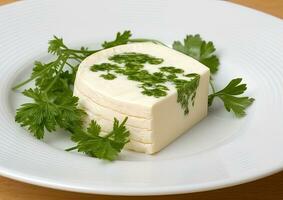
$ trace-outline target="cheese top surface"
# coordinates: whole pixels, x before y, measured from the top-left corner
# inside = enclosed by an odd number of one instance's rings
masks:
[[[90,98],[95,100],[99,105],[112,108],[121,112],[134,106],[137,106],[141,108],[136,112],[131,114],[138,116],[142,116],[149,115],[148,110],[158,103],[173,95],[176,95],[176,104],[177,102],[177,92],[176,85],[171,81],[164,81],[161,83],[156,83],[154,87],[146,83],[134,80],[124,73],[119,73],[119,69],[125,69],[127,63],[124,62],[123,58],[128,55],[149,56],[143,64],[141,64],[140,70],[146,71],[150,74],[154,74],[163,73],[163,77],[167,77],[171,74],[165,69],[178,69],[182,71],[182,73],[175,73],[175,79],[191,80],[190,76],[186,77],[184,76],[190,74],[202,75],[208,73],[209,69],[194,59],[167,47],[151,43],[132,43],[100,51],[90,56],[81,63],[78,70],[74,88],[82,92]],[[148,89],[156,89],[156,85],[162,85],[157,87],[161,89],[161,93],[158,89],[157,93],[148,93]],[[115,69],[109,68],[102,68],[106,64],[117,67]],[[153,61],[148,61],[148,59],[153,59]],[[129,67],[133,67],[132,62]],[[119,59],[114,59],[118,57]]]

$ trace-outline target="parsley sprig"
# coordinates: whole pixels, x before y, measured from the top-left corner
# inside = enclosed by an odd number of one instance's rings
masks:
[[[129,132],[125,126],[127,119],[126,117],[120,125],[119,122],[115,117],[112,131],[108,135],[104,136],[105,137],[100,136],[101,132],[101,126],[94,121],[91,121],[86,131],[79,129],[75,129],[71,139],[78,144],[76,146],[65,150],[69,151],[77,149],[79,152],[83,152],[88,155],[94,157],[102,159],[110,160],[111,161],[115,160],[123,148],[125,144],[129,142]]]
[[[184,40],[183,44],[179,41],[175,41],[172,46],[176,50],[190,56],[199,61],[203,64],[207,66],[212,74],[216,73],[218,71],[219,61],[218,57],[214,54],[215,50],[216,50],[212,42],[210,41],[208,42],[204,41],[198,34],[196,35],[187,35],[185,39]]]
[[[163,45],[166,46],[165,44],[159,41],[154,39],[138,38],[132,38],[132,34],[131,31],[127,30],[122,33],[118,32],[116,35],[116,36],[115,40],[111,41],[105,41],[102,45],[102,46],[104,49],[114,47],[120,45],[131,43],[146,42],[150,42]]]
[[[252,104],[254,100],[253,98],[245,97],[241,97],[237,96],[243,94],[246,89],[247,89],[246,84],[241,84],[242,79],[241,78],[237,78],[232,80],[231,80],[227,86],[223,89],[210,95],[209,96],[208,102],[209,106],[211,105],[215,97],[219,97],[223,102],[225,107],[228,112],[233,111],[237,117],[242,117],[246,114],[245,109]]]
[[[208,106],[211,106],[216,96],[223,101],[225,107],[228,112],[232,111],[236,117],[242,117],[246,114],[245,109],[253,103],[254,99],[244,96],[238,96],[245,92],[247,88],[245,84],[240,84],[242,80],[241,78],[236,78],[230,81],[230,83],[223,89],[217,92],[216,93],[215,87],[213,82],[213,78],[211,75],[210,84],[213,93],[209,95],[208,100]],[[211,41],[207,42],[205,41],[198,35],[187,35],[183,43],[179,41],[175,41],[172,46],[176,50],[181,52],[194,58],[209,68],[212,75],[216,74],[219,69],[220,64],[219,59],[215,53],[216,50],[213,43]]]
[[[70,95],[63,95],[57,96],[52,99],[48,97],[45,91],[41,91],[37,88],[33,89],[24,90],[23,94],[28,97],[32,98],[35,101],[32,103],[26,103],[21,106],[17,111],[16,115],[15,120],[23,126],[27,126],[29,131],[34,134],[35,138],[42,139],[44,134],[46,128],[49,132],[54,131],[59,127],[67,130],[71,128],[75,125],[78,126],[82,125],[82,118],[86,113],[82,110],[77,108],[78,98]]]

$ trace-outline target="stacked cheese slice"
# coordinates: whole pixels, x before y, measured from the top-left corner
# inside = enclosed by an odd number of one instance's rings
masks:
[[[74,91],[74,95],[79,97],[79,105],[88,113],[88,120],[95,120],[101,125],[103,132],[108,132],[112,130],[114,116],[121,122],[125,117],[129,117],[126,126],[130,133],[130,141],[125,147],[135,151],[151,154],[159,151],[207,115],[208,84],[209,84],[209,69],[197,61],[183,54],[164,46],[151,43],[132,43],[111,48],[97,52],[87,58],[80,64],[75,81]],[[142,94],[137,82],[129,80],[125,76],[119,75],[113,80],[106,80],[101,77],[101,73],[91,71],[90,67],[95,64],[99,64],[109,62],[108,58],[114,55],[129,52],[133,52],[146,54],[164,59],[163,66],[174,66],[184,70],[185,73],[196,73],[200,75],[199,84],[196,93],[194,105],[189,105],[191,106],[189,114],[185,115],[183,110],[177,100],[177,92],[174,86],[168,85],[169,90],[166,96],[158,98]],[[145,68],[148,70],[154,70],[158,67],[146,63]]]

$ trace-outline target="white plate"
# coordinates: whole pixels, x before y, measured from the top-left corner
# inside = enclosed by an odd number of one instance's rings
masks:
[[[40,1],[34,0],[5,5],[0,8],[0,150],[0,174],[9,177],[26,182],[58,189],[92,193],[123,195],[151,195],[184,193],[208,190],[229,186],[253,180],[277,172],[283,168],[283,51],[283,24],[281,20],[253,10],[222,1],[200,1],[148,0],[134,1],[130,0],[78,1]],[[257,98],[244,119],[236,119],[221,106],[216,105],[211,109],[208,117],[179,139],[156,155],[152,156],[124,151],[117,162],[109,163],[75,153],[67,153],[61,149],[72,146],[67,133],[50,134],[42,141],[37,140],[14,122],[15,108],[24,101],[18,93],[11,92],[10,87],[17,82],[26,78],[30,72],[34,59],[46,59],[47,42],[53,35],[62,36],[69,45],[74,46],[84,45],[96,46],[106,39],[113,39],[115,32],[131,29],[136,37],[156,38],[169,44],[174,40],[181,40],[188,33],[192,34],[199,33],[206,39],[214,41],[221,59],[221,69],[216,78],[218,88],[223,87],[231,78],[242,77],[248,84],[248,95]]]

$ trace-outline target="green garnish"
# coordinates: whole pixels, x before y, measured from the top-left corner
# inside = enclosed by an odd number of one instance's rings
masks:
[[[237,96],[243,94],[246,90],[247,89],[246,84],[240,84],[242,80],[241,78],[238,78],[234,79],[223,89],[210,95],[208,101],[210,106],[211,105],[215,97],[217,97],[221,99],[224,103],[225,108],[228,112],[233,111],[237,117],[242,117],[246,115],[245,110],[246,108],[252,104],[254,100],[253,98],[245,97],[241,97]]]
[[[195,74],[191,74],[187,75],[183,74],[184,70],[171,66],[165,67],[167,66],[156,68],[160,71],[152,73],[144,69],[144,64],[147,63],[154,65],[158,65],[163,63],[163,59],[154,57],[150,55],[146,54],[131,52],[126,53],[118,54],[112,56],[108,58],[108,60],[117,63],[115,64],[107,63],[95,64],[90,67],[90,70],[94,72],[102,71],[106,71],[107,75],[106,73],[99,76],[107,80],[114,80],[117,76],[113,73],[125,75],[130,80],[142,83],[138,86],[142,89],[141,93],[148,96],[152,96],[157,98],[162,97],[167,95],[168,87],[165,86],[164,83],[169,82],[175,85],[178,94],[177,101],[181,106],[184,111],[185,115],[189,113],[189,104],[194,105],[194,100],[196,95],[196,91],[199,84],[200,75]],[[178,79],[178,76],[175,74],[182,74],[188,80],[182,79]]]
[[[196,35],[187,35],[185,39],[183,44],[179,41],[175,41],[173,44],[173,49],[174,49],[185,54],[190,56],[199,61],[203,64],[207,66],[212,74],[216,73],[218,71],[219,61],[218,57],[214,54],[215,50],[216,50],[212,42],[210,41],[208,42],[204,41],[198,34]]]
[[[101,50],[119,45],[137,42],[152,42],[157,44],[166,45],[157,40],[138,38],[133,39],[130,31],[125,31],[122,33],[118,32],[115,39],[109,42],[105,41],[102,45],[102,49],[93,50],[83,47],[79,49],[73,49],[66,46],[61,38],[55,37],[49,41],[48,52],[57,57],[52,61],[47,63],[43,63],[36,61],[30,78],[13,87],[13,90],[17,89],[32,81],[35,81],[35,88],[31,88],[23,91],[23,95],[33,99],[33,102],[23,104],[17,110],[15,120],[22,126],[27,127],[30,132],[38,139],[42,139],[47,131],[52,132],[62,128],[72,133],[72,139],[77,142],[77,146],[68,150],[76,149],[89,155],[99,158],[109,160],[114,160],[123,147],[128,141],[129,132],[125,128],[126,119],[120,124],[115,118],[114,122],[113,131],[105,137],[99,136],[100,126],[95,122],[91,122],[87,131],[84,131],[82,123],[85,116],[85,112],[77,107],[78,102],[78,98],[72,96],[74,83],[78,66],[86,57]],[[143,69],[144,60],[140,58],[132,60],[132,58],[125,63],[123,68],[119,67],[120,63],[113,65],[106,64],[92,67],[91,71],[105,71],[107,74],[101,74],[101,77],[110,80],[115,79],[117,74],[122,74],[127,76],[129,80],[137,81],[141,83],[142,92],[146,95],[157,97],[166,96],[168,88],[162,83],[171,82],[176,86],[178,93],[178,100],[185,112],[188,107],[187,102],[194,104],[194,98],[196,94],[194,89],[200,80],[198,74],[183,74],[183,70],[168,66],[164,66],[160,68],[160,72],[154,73],[150,73]],[[209,67],[212,74],[218,72],[219,60],[215,53],[214,43],[203,41],[199,35],[188,35],[184,40],[183,44],[177,41],[172,45],[174,49],[192,57]],[[223,90],[216,92],[211,78],[211,83],[213,93],[209,95],[209,107],[216,96],[222,100],[227,111],[233,111],[237,117],[245,116],[245,109],[255,100],[252,98],[239,96],[246,90],[246,85],[241,83],[242,79],[233,79]],[[150,64],[160,64],[164,60],[155,58],[150,60]],[[180,74],[186,79],[179,79]],[[117,61],[122,59],[115,58]]]
[[[121,34],[119,31],[116,35],[116,39],[113,41],[107,42],[106,40],[102,45],[102,47],[106,49],[109,48],[114,47],[120,45],[126,44],[128,43],[130,38],[132,35],[130,31],[125,31]]]
[[[107,80],[112,80],[116,78],[116,75],[109,73],[105,74],[100,75],[101,77]]]
[[[177,94],[178,94],[177,98],[177,102],[181,104],[181,106],[184,110],[184,114],[188,114],[189,113],[189,109],[188,102],[192,102],[192,106],[194,106],[194,102],[196,94],[196,91],[199,84],[200,76],[197,74],[191,74],[191,81],[183,80],[179,79],[175,79],[174,82],[176,86],[177,90]]]
[[[111,161],[115,160],[123,148],[129,141],[130,132],[126,129],[125,124],[127,120],[126,117],[120,125],[119,122],[116,118],[114,118],[113,129],[109,134],[104,137],[100,136],[101,130],[101,126],[94,121],[91,121],[86,131],[79,129],[75,129],[71,139],[78,144],[76,146],[65,150],[68,151],[74,150],[76,149],[80,152],[82,152],[90,156]]]
[[[215,54],[215,49],[214,45],[211,41],[207,42],[205,41],[198,35],[187,35],[185,39],[183,45],[180,41],[176,41],[172,44],[174,49],[181,52],[194,58],[209,68],[212,75],[216,73],[219,69],[218,68],[220,63],[218,58]],[[218,92],[216,92],[213,82],[213,78],[211,75],[210,83],[213,93],[209,95],[208,100],[208,106],[211,106],[213,101],[215,97],[219,97],[223,102],[225,107],[228,112],[232,111],[236,117],[243,117],[245,114],[245,109],[253,103],[254,99],[247,97],[240,97],[237,95],[243,94],[247,88],[246,89],[246,84],[239,84],[242,80],[241,78],[237,78],[232,80],[226,87]]]
[[[117,54],[113,56],[110,57],[109,60],[120,64],[124,64],[123,63],[131,66],[132,65],[136,65],[143,64],[147,63],[155,65],[161,64],[163,61],[163,59],[162,58],[158,58],[151,56],[147,54],[137,53],[133,52],[129,52],[127,53]]]
[[[125,31],[122,33],[118,32],[116,35],[116,36],[115,40],[111,41],[110,42],[106,41],[102,44],[102,46],[104,49],[114,47],[120,45],[131,43],[148,42],[150,42],[163,45],[166,46],[165,44],[159,41],[154,39],[136,38],[132,39],[131,37],[132,35],[130,31]]]
[[[167,72],[171,74],[179,74],[184,72],[184,70],[182,69],[177,68],[170,66],[168,67],[162,67],[161,66],[160,71],[165,72]]]
[[[119,67],[120,66],[108,63],[103,63],[99,64],[96,64],[91,67],[91,71],[95,72],[102,71],[108,71],[118,69]]]
[[[29,89],[24,91],[23,94],[28,97],[33,99],[35,103],[28,103],[22,104],[20,108],[18,108],[15,119],[20,125],[24,127],[26,126],[28,129],[36,138],[41,139],[44,137],[45,129],[49,131],[49,132],[57,130],[58,127],[66,129],[64,130],[69,130],[76,126],[82,126],[82,119],[86,113],[82,110],[77,108],[78,98],[71,95],[73,94],[59,92],[58,94],[50,96],[44,91],[39,90],[38,88],[34,89]]]

